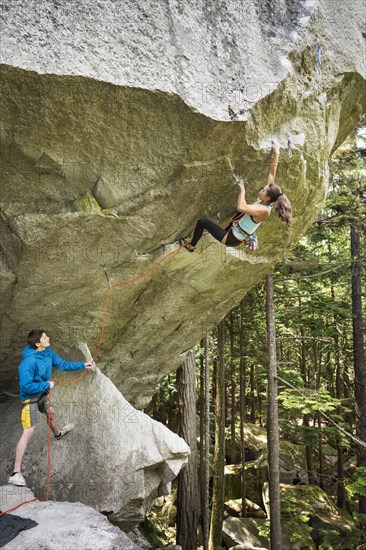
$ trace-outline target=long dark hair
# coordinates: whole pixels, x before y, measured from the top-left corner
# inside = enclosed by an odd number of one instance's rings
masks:
[[[282,193],[281,189],[276,183],[271,183],[268,188],[267,195],[271,200],[271,203],[277,201],[276,211],[282,221],[284,221],[287,225],[291,225],[293,223],[292,212],[292,206],[289,200],[286,195]]]

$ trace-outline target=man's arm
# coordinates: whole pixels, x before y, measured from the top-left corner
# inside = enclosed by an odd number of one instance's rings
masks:
[[[52,350],[50,350],[52,354],[52,366],[53,366],[60,370],[70,371],[75,370],[80,370],[86,368],[90,368],[94,366],[94,361],[84,362],[75,362],[67,361],[63,359],[59,356]]]
[[[45,392],[49,389],[51,385],[49,381],[34,382],[35,374],[35,367],[34,363],[30,360],[24,359],[19,366],[20,389],[22,394],[39,395]]]
[[[275,183],[275,177],[278,163],[279,159],[279,149],[278,145],[273,142],[272,143],[273,159],[272,159],[269,171],[267,182],[267,184]]]

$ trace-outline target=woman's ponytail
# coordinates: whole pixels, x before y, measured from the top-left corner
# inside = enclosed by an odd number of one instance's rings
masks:
[[[274,183],[269,184],[267,194],[270,198],[272,202],[277,202],[276,210],[281,220],[285,222],[287,225],[291,225],[293,221],[292,214],[292,207],[290,202],[286,195],[283,194],[280,187]]]
[[[285,195],[281,193],[278,198],[277,201],[276,211],[278,214],[281,220],[285,222],[287,225],[291,225],[293,223],[292,212],[292,207],[290,202],[286,195]]]

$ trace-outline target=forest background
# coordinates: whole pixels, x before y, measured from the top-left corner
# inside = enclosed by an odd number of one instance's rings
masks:
[[[157,504],[145,523],[145,532],[155,544],[162,545],[175,541],[187,550],[201,548],[213,550],[224,544],[222,530],[227,511],[225,481],[228,465],[238,464],[242,498],[236,500],[236,515],[247,516],[249,503],[245,500],[248,482],[245,478],[251,456],[248,441],[253,425],[268,430],[268,445],[273,445],[270,434],[278,435],[268,466],[269,492],[271,499],[271,521],[267,520],[261,534],[274,550],[281,547],[281,525],[300,517],[305,529],[301,531],[294,527],[291,540],[307,549],[310,539],[316,548],[325,549],[366,548],[366,407],[363,316],[365,281],[361,274],[365,259],[366,193],[366,128],[365,119],[351,137],[337,150],[330,165],[330,184],[326,205],[297,246],[267,279],[251,290],[237,307],[197,346],[176,374],[167,376],[146,412],[184,437],[192,450],[189,465],[180,473],[177,491]],[[312,527],[308,507],[290,501],[278,478],[279,441],[286,441],[305,446],[307,485],[324,491],[339,516],[330,527],[325,524],[322,529]],[[335,527],[341,517],[350,529]],[[295,475],[292,484],[304,484],[303,480]],[[271,337],[271,309],[275,322]],[[271,357],[271,338],[273,338],[275,355]]]

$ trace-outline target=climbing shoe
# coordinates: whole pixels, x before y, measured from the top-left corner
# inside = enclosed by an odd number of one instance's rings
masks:
[[[23,476],[20,472],[17,472],[9,477],[8,482],[10,484],[12,484],[18,486],[26,486],[26,482]]]
[[[192,246],[190,242],[191,241],[185,241],[182,239],[179,240],[179,241],[182,246],[189,252],[191,253],[195,251],[195,247]]]
[[[65,436],[67,433],[73,430],[75,426],[74,423],[70,423],[61,429],[60,434],[57,436],[54,437],[58,440]]]

